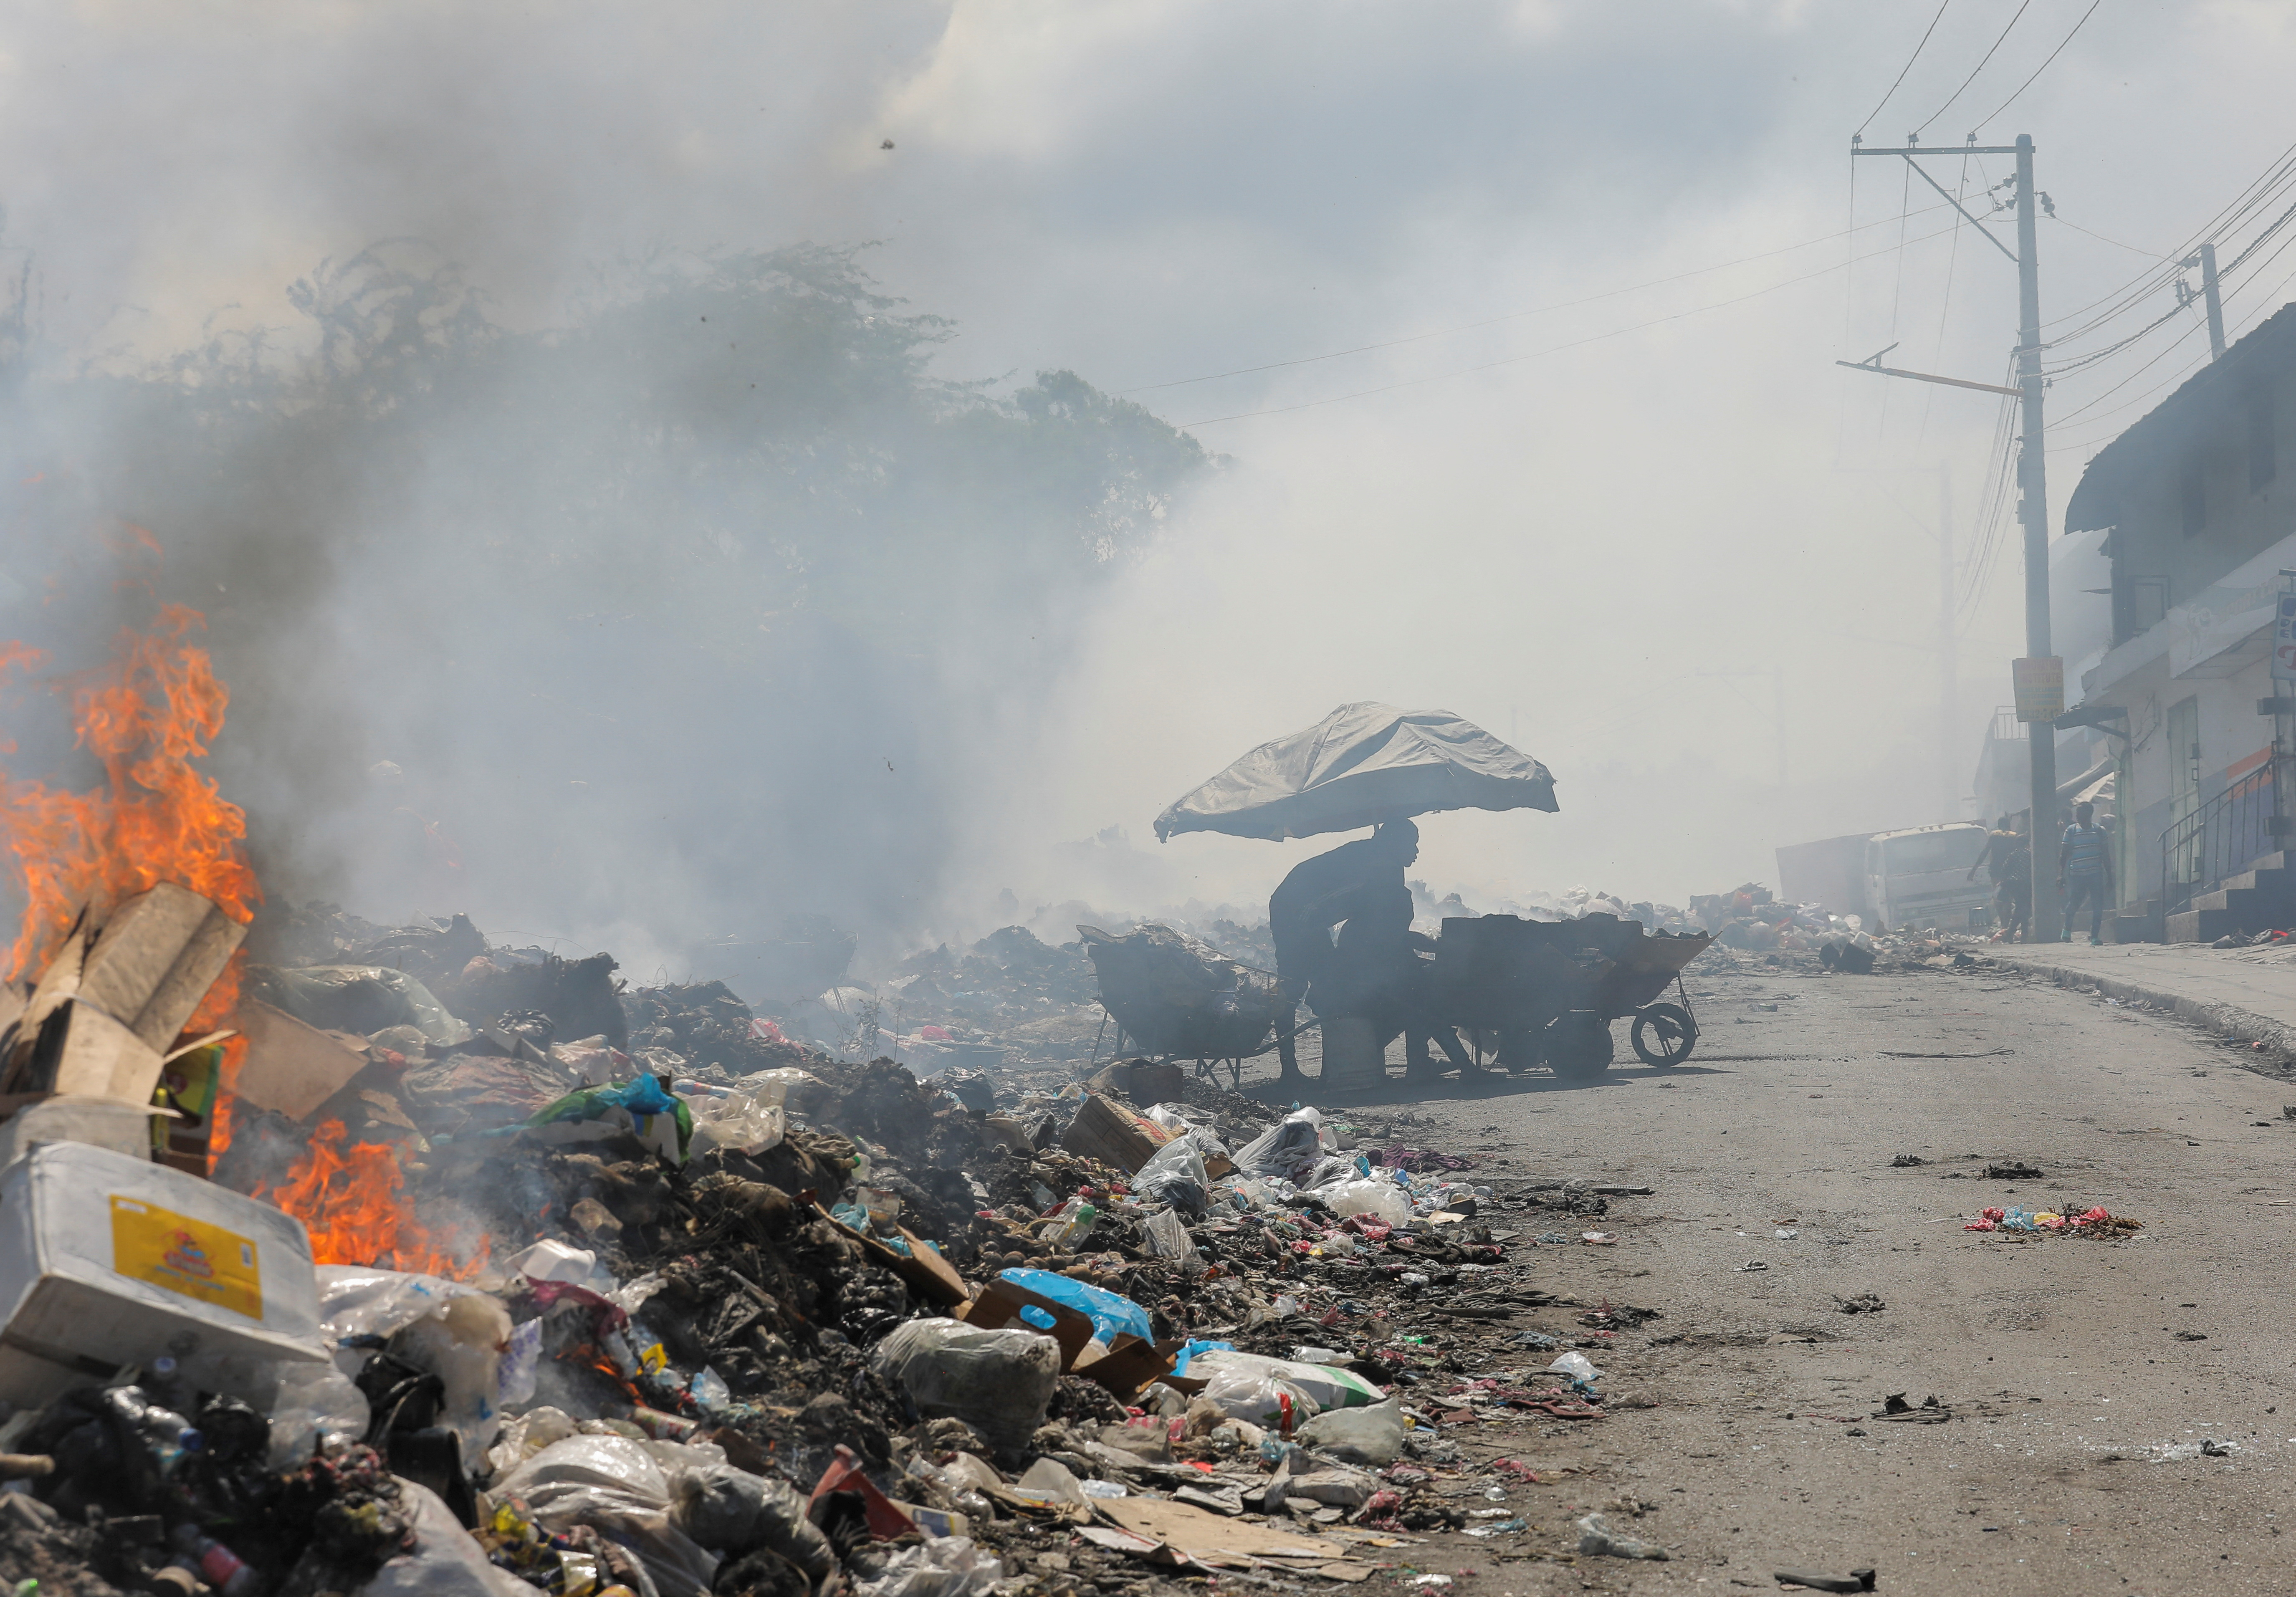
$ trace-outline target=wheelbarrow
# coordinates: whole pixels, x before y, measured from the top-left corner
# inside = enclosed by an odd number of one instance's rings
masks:
[[[1598,1077],[1612,1059],[1611,1020],[1632,1016],[1630,1040],[1637,1057],[1660,1069],[1679,1066],[1691,1055],[1699,1030],[1679,974],[1713,940],[1707,934],[1645,935],[1640,922],[1597,913],[1566,921],[1537,921],[1505,915],[1446,919],[1434,960],[1436,997],[1443,1020],[1495,1043],[1498,1064],[1510,1071],[1542,1063],[1561,1077]],[[1682,1002],[1660,1001],[1671,984]]]

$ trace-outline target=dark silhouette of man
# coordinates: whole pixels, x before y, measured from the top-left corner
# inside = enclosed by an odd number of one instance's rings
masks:
[[[1333,929],[1370,905],[1373,892],[1390,887],[1409,896],[1403,872],[1418,856],[1419,832],[1412,820],[1401,819],[1381,823],[1369,838],[1357,839],[1302,862],[1289,872],[1270,898],[1269,921],[1279,976],[1294,1006],[1277,1024],[1277,1044],[1283,1081],[1304,1081],[1295,1056],[1296,1005],[1304,1000],[1322,1012],[1316,988],[1335,974]]]

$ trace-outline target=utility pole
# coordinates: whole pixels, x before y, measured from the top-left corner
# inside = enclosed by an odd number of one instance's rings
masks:
[[[2202,270],[2205,310],[2210,340],[2212,361],[2222,358],[2226,351],[2226,344],[2216,257],[2213,242],[2201,245],[2198,259]]]
[[[1939,510],[1938,513],[1939,588],[1938,642],[1939,695],[1939,737],[1938,761],[1940,787],[1940,821],[1960,820],[1960,782],[1955,773],[1955,703],[1957,692],[1957,660],[1956,651],[1954,581],[1955,574],[1949,465],[1941,459],[1938,466]],[[1989,824],[1992,817],[1979,817]]]
[[[2020,315],[2019,369],[2023,426],[2019,457],[2024,541],[2028,655],[2038,659],[2052,655],[2043,395],[2033,140],[2021,134],[2015,141]],[[2033,866],[2031,938],[2059,941],[2060,897],[2054,864],[2058,831],[2054,721],[2043,720],[2030,724],[2031,849]]]
[[[2018,267],[2020,318],[2017,364],[2022,422],[2018,457],[2019,514],[2024,533],[2027,654],[2037,659],[2052,655],[2051,641],[2040,325],[2037,250],[2037,203],[2031,135],[2020,134],[2013,146],[1976,146],[1973,135],[1964,146],[1921,147],[1914,136],[1903,146],[1867,149],[1853,135],[1852,156],[1898,156]],[[2060,897],[2054,871],[2054,840],[2059,831],[2053,722],[2043,719],[2029,724],[2030,769],[2030,842],[2033,859],[2032,937],[2054,941],[2060,921]],[[1974,154],[2014,156],[2017,247],[2013,251],[1918,163],[1917,156],[1964,157]],[[1881,368],[1877,356],[1863,369],[1967,387],[1988,386]]]

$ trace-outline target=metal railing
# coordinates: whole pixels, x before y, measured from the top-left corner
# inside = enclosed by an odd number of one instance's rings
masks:
[[[2277,811],[2273,759],[2229,785],[2224,792],[2165,829],[2161,836],[2161,918],[2189,909],[2193,899],[2279,846],[2271,822]]]

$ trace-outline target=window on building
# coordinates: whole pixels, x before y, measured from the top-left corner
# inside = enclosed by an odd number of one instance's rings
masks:
[[[2271,394],[2266,390],[2251,397],[2249,410],[2248,460],[2250,486],[2252,491],[2260,489],[2272,481],[2276,474],[2276,454],[2274,405]]]
[[[2184,536],[2189,537],[2197,536],[2206,525],[2206,502],[2199,463],[2195,461],[2185,467],[2180,484],[2181,524]]]

